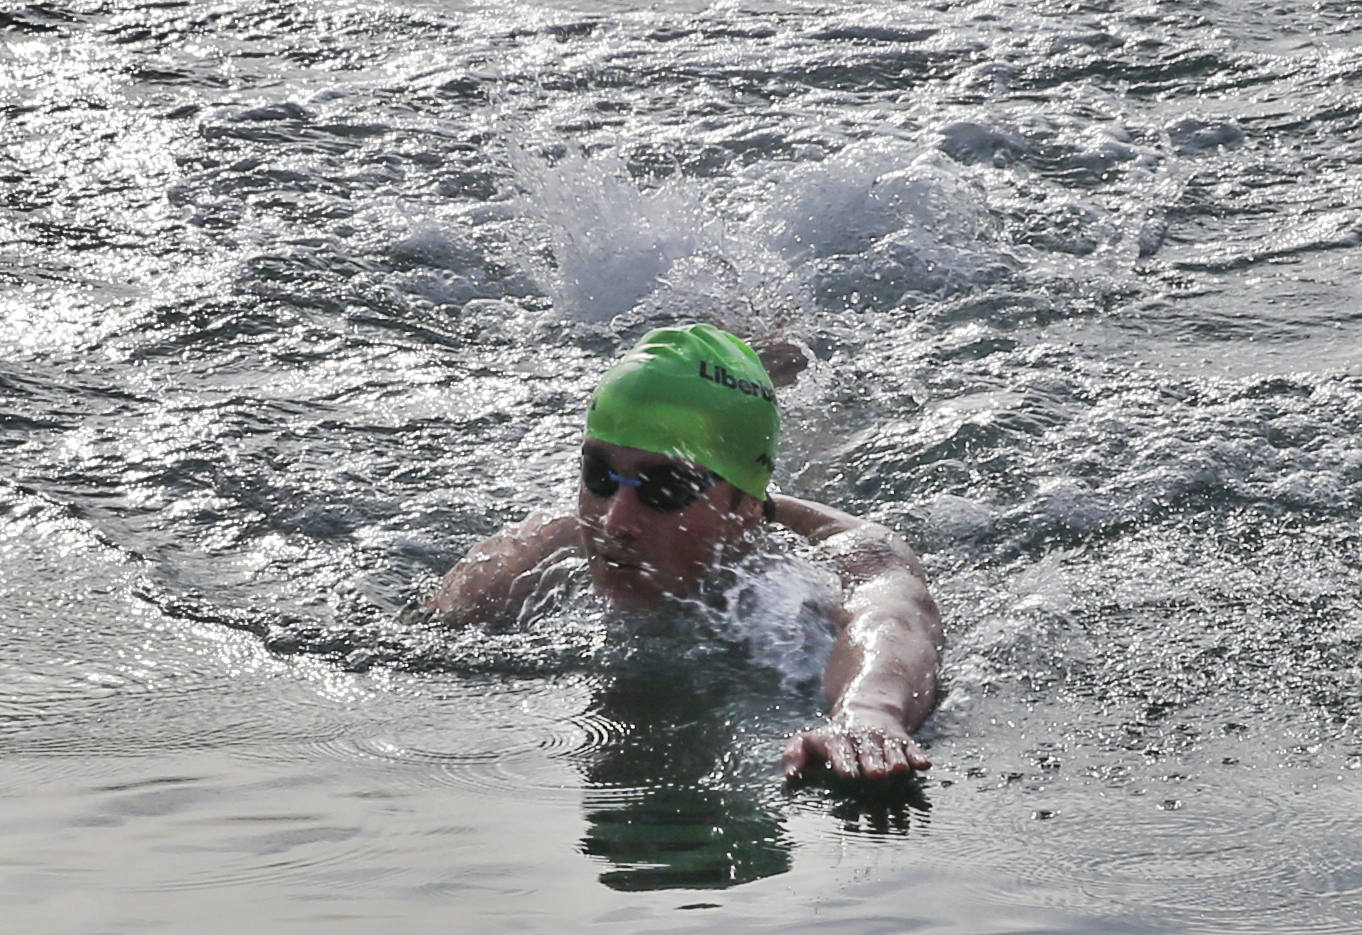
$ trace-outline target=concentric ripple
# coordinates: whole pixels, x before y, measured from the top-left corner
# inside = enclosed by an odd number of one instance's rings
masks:
[[[434,929],[481,912],[508,928],[622,931],[749,927],[1014,931],[1347,931],[1358,915],[1360,857],[1349,780],[1359,760],[1360,360],[1362,33],[1354,3],[1059,4],[1018,0],[922,5],[487,5],[346,0],[188,3],[16,3],[0,13],[0,512],[0,762],[15,873],[3,899],[32,912],[15,926],[121,931],[182,930],[220,906],[228,928]],[[816,684],[827,648],[819,607],[777,570],[768,582],[785,600],[654,643],[592,602],[580,565],[564,564],[518,620],[452,630],[402,611],[475,542],[534,510],[572,510],[583,403],[602,370],[648,328],[694,317],[781,342],[805,367],[780,393],[785,429],[777,488],[886,523],[919,548],[948,631],[940,710],[924,733],[935,770],[880,795],[827,785],[784,790],[776,767],[782,736],[824,715]],[[636,890],[722,890],[648,902]]]

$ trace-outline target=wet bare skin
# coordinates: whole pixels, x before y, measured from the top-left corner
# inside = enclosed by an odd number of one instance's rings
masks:
[[[917,558],[903,540],[886,528],[817,503],[775,494],[775,521],[819,545],[843,578],[843,604],[834,621],[841,629],[825,672],[824,689],[831,709],[826,722],[794,734],[785,745],[782,763],[787,779],[795,780],[825,769],[839,778],[877,780],[931,767],[912,733],[933,710],[941,643],[941,623]],[[654,606],[664,595],[692,595],[724,556],[741,547],[748,532],[763,521],[762,503],[720,481],[680,511],[660,512],[645,506],[627,485],[604,498],[580,486],[576,516],[536,514],[475,546],[444,578],[426,605],[455,626],[482,618],[513,617],[535,586],[548,558],[575,553],[585,557],[594,588],[613,605],[626,611]],[[665,463],[682,463],[658,454],[589,440],[587,444],[618,473],[629,477]]]
[[[630,487],[621,487],[610,497],[601,497],[580,484],[577,513],[583,550],[596,591],[616,606],[626,610],[652,606],[665,595],[686,596],[694,592],[727,551],[732,551],[761,520],[761,505],[755,499],[743,496],[734,509],[735,491],[728,483],[722,481],[704,491],[694,502],[679,510],[663,513],[644,505]],[[651,452],[589,440],[582,449],[605,458],[616,473],[631,477],[659,466],[684,462]]]
[[[942,640],[939,612],[927,589],[920,563],[904,541],[885,527],[860,520],[820,504],[778,496],[776,519],[820,545],[842,574],[844,597],[841,631],[824,676],[824,692],[832,708],[826,723],[795,734],[786,744],[782,762],[788,779],[796,779],[823,765],[840,778],[880,779],[929,768],[931,764],[911,734],[930,714],[934,706]]]

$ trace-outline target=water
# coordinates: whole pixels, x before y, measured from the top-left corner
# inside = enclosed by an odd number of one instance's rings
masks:
[[[13,931],[617,931],[1230,932],[1355,931],[1362,911],[1358,810],[1362,369],[1362,7],[1356,4],[947,2],[934,5],[336,3],[9,4],[0,13],[0,619],[6,651],[0,655],[0,893]],[[519,627],[449,634],[400,620],[398,610],[481,536],[539,506],[567,507],[583,396],[610,360],[651,324],[697,316],[797,342],[814,362],[782,396],[788,426],[779,486],[890,523],[919,548],[946,616],[945,697],[923,736],[936,767],[923,780],[880,791],[782,787],[775,763],[784,734],[817,717],[816,643],[783,626],[810,591],[771,592],[741,619],[663,621],[628,638],[611,625],[571,573]]]

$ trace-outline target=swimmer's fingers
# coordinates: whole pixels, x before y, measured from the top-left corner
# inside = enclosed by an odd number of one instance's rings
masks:
[[[855,757],[853,752],[846,749],[834,750],[832,732],[826,727],[816,729],[801,731],[790,737],[786,744],[782,759],[782,764],[787,779],[796,779],[807,769],[825,763],[833,765],[836,757],[845,760],[847,756]]]
[[[886,742],[884,759],[887,773],[891,775],[896,775],[911,772],[914,768],[910,761],[907,744]]]
[[[831,732],[826,742],[826,759],[833,772],[837,775],[844,778],[856,778],[859,772],[860,751],[852,738],[839,732]]]
[[[787,741],[782,756],[782,766],[787,780],[792,780],[798,778],[809,764],[813,758],[807,739],[808,732],[798,732],[790,737]]]
[[[930,769],[932,764],[920,746],[910,737],[904,745],[906,757],[911,770],[924,771]]]
[[[930,768],[931,764],[916,743],[907,734],[889,734],[876,730],[852,730],[830,724],[817,729],[798,732],[787,741],[782,761],[787,779],[796,779],[810,766],[825,762],[835,775],[847,779],[879,780],[889,776]]]
[[[929,769],[932,765],[916,742],[910,736],[900,738],[886,738],[884,745],[886,766],[889,774],[900,774]]]
[[[856,744],[860,774],[870,780],[883,779],[887,774],[887,755],[892,746],[886,743],[882,735],[868,732],[856,736]],[[856,778],[858,774],[854,771],[850,774],[838,772],[845,778]]]
[[[829,725],[820,728],[802,731],[794,735],[787,741],[782,759],[786,779],[795,779],[801,776],[806,769],[825,763],[837,774],[843,776],[856,776],[858,758],[855,746],[845,734]]]

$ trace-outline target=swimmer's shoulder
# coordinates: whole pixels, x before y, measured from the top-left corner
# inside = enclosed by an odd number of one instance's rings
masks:
[[[580,554],[581,544],[578,519],[574,516],[537,511],[473,546],[445,576],[423,603],[423,610],[433,618],[447,624],[460,625],[481,619],[490,620],[515,617],[527,595],[536,589],[545,571],[558,559]]]
[[[536,510],[517,523],[511,524],[501,534],[528,547],[545,548],[550,552],[565,548],[580,548],[580,522],[575,515]]]

